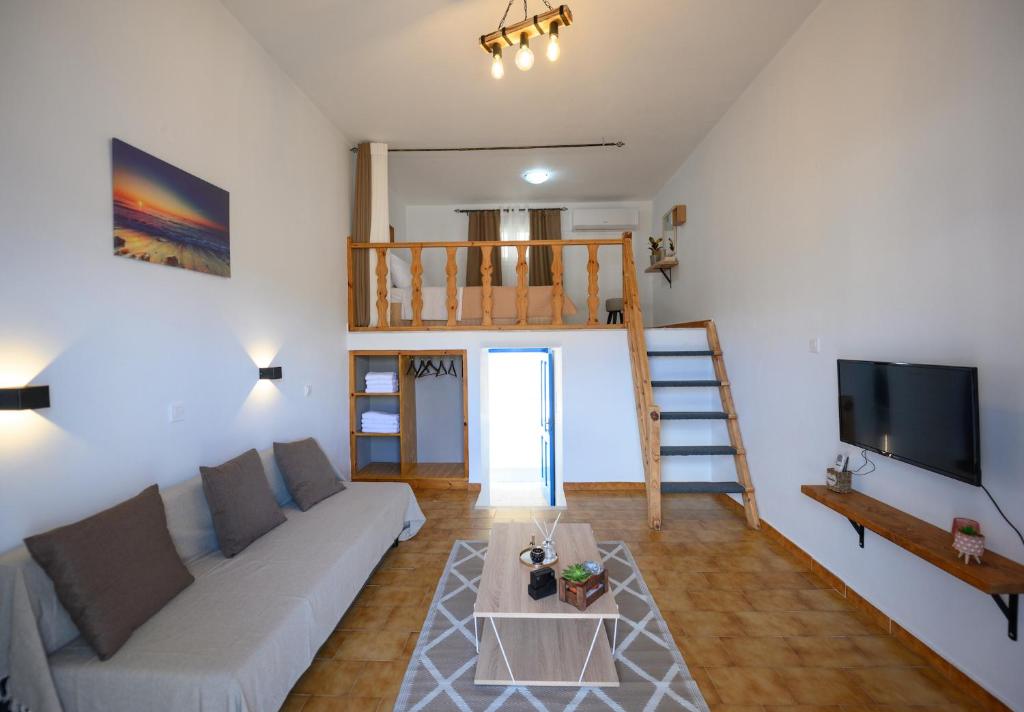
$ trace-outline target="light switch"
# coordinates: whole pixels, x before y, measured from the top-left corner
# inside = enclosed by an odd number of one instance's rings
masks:
[[[814,337],[809,340],[808,348],[810,353],[820,353],[821,349],[821,341],[820,337]]]
[[[305,397],[310,397],[312,393],[312,385],[310,384],[305,384],[303,388],[303,392]]]
[[[185,417],[185,407],[183,403],[177,402],[169,404],[169,422],[174,423],[184,421]]]

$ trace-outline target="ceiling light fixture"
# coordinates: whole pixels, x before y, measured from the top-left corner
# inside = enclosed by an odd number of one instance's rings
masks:
[[[529,17],[527,6],[527,0],[523,0],[524,19],[507,27],[505,23],[514,0],[509,1],[497,30],[480,37],[480,43],[483,49],[492,56],[491,74],[496,80],[505,76],[501,56],[503,47],[519,46],[515,58],[516,66],[523,71],[527,71],[533,67],[535,58],[529,44],[531,38],[544,35],[549,35],[546,56],[551,62],[557,61],[560,55],[560,28],[571,24],[573,20],[571,11],[566,4],[553,8],[547,0],[543,1],[548,10],[543,13]]]
[[[550,179],[551,175],[550,171],[543,169],[532,169],[523,173],[522,176],[524,180],[532,184],[537,185],[544,183]]]

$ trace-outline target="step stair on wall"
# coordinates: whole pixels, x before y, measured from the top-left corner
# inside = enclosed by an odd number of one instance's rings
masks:
[[[673,393],[672,389],[717,389],[721,404],[721,409],[695,410],[670,409],[660,412],[660,421],[725,421],[729,437],[728,444],[696,445],[661,442],[665,435],[663,429],[659,439],[658,453],[662,459],[661,466],[667,466],[663,458],[709,457],[733,457],[736,474],[736,480],[660,481],[660,491],[667,493],[738,494],[742,496],[747,522],[753,528],[758,528],[759,522],[755,496],[723,356],[714,322],[709,320],[659,329],[649,333],[657,344],[648,344],[647,358],[658,359],[655,376],[649,381],[659,401]],[[707,349],[688,342],[685,346],[665,343],[676,340],[695,342],[695,329],[703,329],[707,342]],[[714,378],[700,378],[709,361]]]

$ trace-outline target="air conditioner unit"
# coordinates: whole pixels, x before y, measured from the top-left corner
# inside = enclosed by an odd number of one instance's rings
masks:
[[[639,223],[639,210],[634,208],[579,208],[573,210],[572,219],[572,231],[577,232],[592,231],[615,232],[636,229]]]

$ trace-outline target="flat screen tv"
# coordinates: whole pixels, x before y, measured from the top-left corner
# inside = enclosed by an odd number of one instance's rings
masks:
[[[838,398],[841,441],[977,486],[981,484],[978,390],[977,368],[845,360],[838,360]]]

